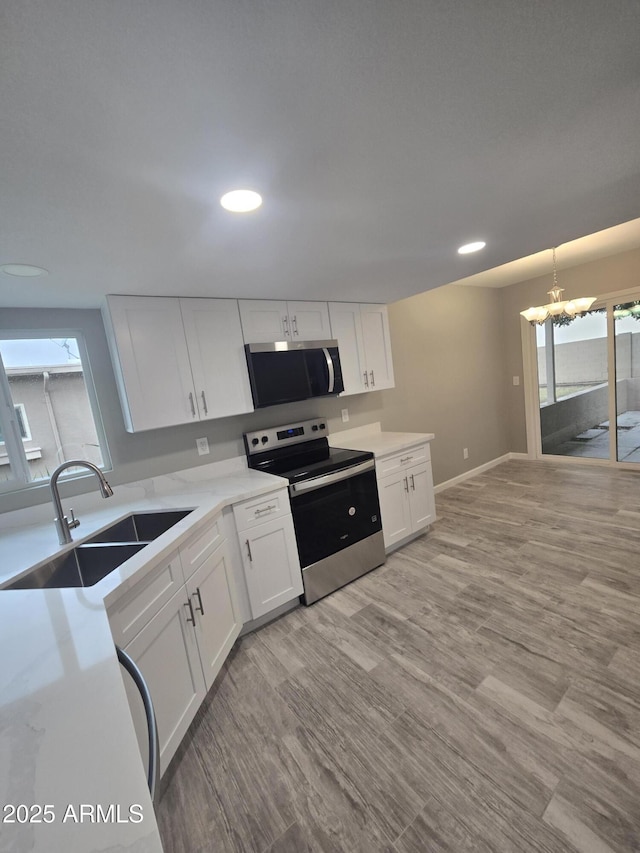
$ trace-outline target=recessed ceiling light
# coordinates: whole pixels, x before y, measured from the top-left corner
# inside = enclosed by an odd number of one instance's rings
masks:
[[[17,263],[9,263],[0,266],[1,271],[9,275],[19,277],[36,277],[48,274],[48,270],[33,265]]]
[[[482,249],[486,246],[486,242],[482,241],[476,241],[463,245],[456,250],[460,254],[467,254],[472,253],[478,251]]]
[[[249,212],[254,210],[261,206],[262,202],[262,198],[260,194],[252,190],[242,189],[231,191],[223,195],[220,200],[222,207],[231,212]]]

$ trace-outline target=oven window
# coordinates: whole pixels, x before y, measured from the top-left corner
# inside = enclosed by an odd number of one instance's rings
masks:
[[[291,504],[300,561],[303,568],[329,556],[381,530],[380,514],[375,469],[331,485],[292,497]]]

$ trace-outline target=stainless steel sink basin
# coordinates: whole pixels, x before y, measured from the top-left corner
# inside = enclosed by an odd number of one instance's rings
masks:
[[[169,510],[155,512],[135,513],[115,523],[103,531],[86,540],[91,543],[151,542],[189,514],[192,510]]]
[[[61,587],[86,587],[94,585],[144,547],[146,543],[137,542],[122,544],[83,544],[53,559],[10,584],[6,589],[63,588]]]
[[[97,583],[152,541],[157,538],[189,514],[191,510],[164,511],[133,514],[124,518],[67,552],[50,560],[45,564],[31,571],[5,588],[10,589],[57,588],[70,587],[88,587]]]

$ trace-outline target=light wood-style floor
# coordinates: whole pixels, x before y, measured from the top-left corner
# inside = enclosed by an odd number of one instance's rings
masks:
[[[202,851],[396,853],[437,852],[563,853],[640,851],[640,474],[585,466],[513,461],[437,496],[438,521],[429,533],[390,557],[384,566],[310,608],[301,608],[241,641],[192,728],[193,737],[180,756],[157,812],[166,853],[198,853]]]

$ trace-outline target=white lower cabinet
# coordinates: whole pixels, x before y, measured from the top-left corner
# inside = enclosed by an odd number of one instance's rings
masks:
[[[394,454],[376,461],[378,488],[385,548],[389,548],[424,529],[435,520],[435,504],[429,445],[409,449],[402,454]]]
[[[406,491],[407,483],[404,473],[399,472],[378,480],[378,490],[384,539],[384,543],[386,548],[402,540],[412,532],[410,509]]]
[[[286,489],[265,497],[248,501],[234,506],[234,516],[237,530],[252,618],[257,619],[302,594],[303,586],[291,511]]]
[[[160,745],[160,773],[164,773],[206,694],[218,674],[242,627],[237,604],[233,573],[226,539],[221,537],[220,516],[195,534],[180,550],[150,569],[142,580],[107,609],[115,642],[123,646],[140,668],[151,693],[157,720]],[[122,671],[144,766],[148,764],[148,734],[141,697],[129,676]],[[178,588],[166,601],[166,590],[175,588],[172,583]],[[131,626],[135,626],[137,633],[130,640]],[[179,570],[180,582],[176,585],[176,565]]]
[[[186,593],[183,587],[160,611],[125,649],[139,667],[151,693],[157,722],[160,746],[160,773],[164,772],[188,728],[206,693],[206,689],[194,627],[186,620],[190,617]],[[141,701],[132,682],[127,679],[127,690],[141,753],[146,767],[147,757],[147,728]]]
[[[235,601],[235,595],[232,569],[227,547],[223,545],[210,555],[187,582],[186,587],[194,611],[195,621],[195,632],[207,691],[211,687],[235,641],[239,634],[242,626]]]

